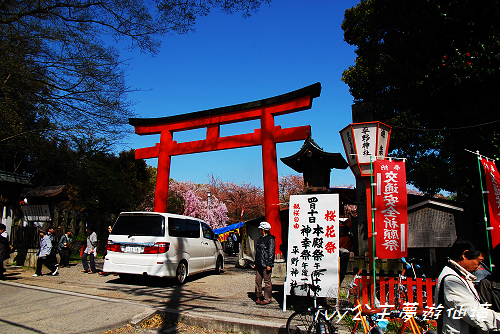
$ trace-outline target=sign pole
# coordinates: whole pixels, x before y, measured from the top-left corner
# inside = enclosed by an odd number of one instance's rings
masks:
[[[480,183],[481,189],[482,203],[484,215],[485,230],[486,234],[486,238],[488,253],[490,268],[491,271],[492,269],[491,251],[490,246],[490,235],[489,231],[492,228],[488,227],[488,221],[485,202],[484,195],[488,193],[487,191],[484,191],[482,175],[481,164],[481,157],[478,150],[477,152],[476,150],[478,166]]]
[[[373,281],[372,298],[372,302],[375,306],[375,298],[376,278],[375,280],[376,270],[375,262],[376,256],[376,244],[375,240],[376,236],[375,227],[375,214],[374,210],[377,209],[373,207],[374,201],[374,192],[373,185],[374,187],[373,170],[373,163],[371,155],[370,158],[370,167],[371,173],[370,180],[370,184],[367,183],[367,190],[369,189],[369,192],[367,191],[367,201],[370,204],[368,205],[370,212],[368,212],[371,216],[371,228],[372,232],[371,243],[372,241],[371,250],[371,262]]]

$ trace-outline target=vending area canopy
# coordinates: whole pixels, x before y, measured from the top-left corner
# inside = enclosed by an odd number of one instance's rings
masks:
[[[243,226],[245,224],[242,222],[238,222],[240,223],[237,223],[223,227],[218,229],[214,229],[214,233],[217,234],[222,234],[231,231],[235,230]]]

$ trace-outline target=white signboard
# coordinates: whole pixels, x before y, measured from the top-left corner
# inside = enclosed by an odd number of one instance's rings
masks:
[[[50,215],[49,206],[47,205],[23,205],[22,208],[25,219],[26,220],[30,222],[37,222],[50,221],[51,219]]]
[[[321,297],[326,297],[329,290],[333,285],[338,285],[339,241],[339,194],[313,194],[309,195],[290,195],[289,228],[287,262],[287,272],[285,284],[285,294],[289,295],[292,287],[306,283],[314,283],[322,288],[317,294]],[[314,270],[326,269],[326,271],[314,274]]]

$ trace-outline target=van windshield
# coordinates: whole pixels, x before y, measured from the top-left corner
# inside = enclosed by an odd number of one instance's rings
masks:
[[[156,236],[161,237],[165,235],[165,221],[163,216],[157,215],[120,215],[113,227],[111,234],[117,235],[140,236]]]

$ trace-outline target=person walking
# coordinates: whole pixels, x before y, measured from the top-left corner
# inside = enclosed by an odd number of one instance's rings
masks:
[[[437,280],[434,305],[444,305],[444,310],[438,320],[438,333],[443,334],[472,334],[481,331],[490,331],[500,329],[500,314],[488,308],[485,308],[474,285],[476,277],[472,274],[479,266],[487,253],[481,249],[479,245],[476,241],[465,239],[457,239],[451,249],[451,254],[447,264],[443,269]]]
[[[6,237],[2,236],[6,229],[6,225],[2,224],[0,224],[0,280],[4,280],[5,278],[4,274],[6,270],[4,267],[3,262],[8,259],[10,258],[10,248],[8,239]]]
[[[57,259],[57,255],[56,257],[57,251],[57,246],[58,246],[57,242],[57,238],[53,225],[49,225],[47,234],[50,239],[52,248],[51,247],[51,252],[49,256],[50,258],[50,262],[51,262],[56,266],[58,266]]]
[[[97,236],[92,227],[87,227],[87,231],[88,235],[87,240],[87,244],[86,248],[83,253],[82,258],[82,262],[83,268],[82,272],[92,274],[96,273],[95,263],[95,259],[97,247]],[[88,257],[90,264],[90,270],[88,262],[87,259]]]
[[[58,267],[54,265],[54,264],[51,260],[51,256],[50,256],[52,249],[52,244],[50,238],[47,233],[48,232],[46,228],[40,228],[39,232],[41,237],[40,242],[40,247],[38,255],[36,271],[32,276],[35,277],[42,276],[42,265],[45,265],[51,272],[52,276],[58,275]]]
[[[255,286],[255,291],[257,298],[256,303],[260,305],[266,305],[272,302],[272,283],[271,279],[272,269],[274,267],[275,251],[275,237],[270,234],[271,225],[267,222],[264,221],[260,223],[259,228],[260,237],[257,241],[256,246],[255,267],[256,271]],[[264,281],[264,292],[262,288],[262,281]]]
[[[72,237],[71,239],[72,230],[68,229],[64,235],[61,238],[58,244],[58,250],[60,257],[60,267],[69,267],[69,260],[72,248]]]

